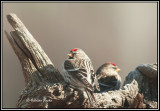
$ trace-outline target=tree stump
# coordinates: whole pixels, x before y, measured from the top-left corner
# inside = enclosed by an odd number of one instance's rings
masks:
[[[143,65],[139,66],[127,76],[123,86],[121,89],[102,93],[94,93],[97,102],[92,107],[89,103],[89,100],[83,94],[83,93],[67,85],[63,79],[62,75],[54,65],[41,47],[35,39],[30,33],[18,17],[14,14],[7,14],[7,18],[14,30],[9,33],[6,30],[5,33],[14,51],[18,57],[22,67],[23,73],[25,80],[25,87],[22,92],[18,100],[17,108],[157,108],[157,97],[158,95],[156,91],[158,90],[157,85],[157,69],[150,66]],[[144,101],[143,96],[145,99]]]

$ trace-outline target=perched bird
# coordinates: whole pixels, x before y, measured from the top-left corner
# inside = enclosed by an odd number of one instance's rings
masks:
[[[62,66],[64,74],[63,73],[64,80],[68,83],[73,87],[86,92],[91,105],[93,105],[93,101],[95,101],[95,98],[93,94],[94,89],[94,85],[95,85],[97,90],[99,90],[99,86],[98,81],[94,72],[93,66],[91,61],[90,59],[82,49],[78,48],[73,48],[68,55],[69,56],[64,62]]]
[[[110,62],[109,63],[105,63],[101,66],[100,66],[96,72],[97,77],[99,84],[100,88],[100,92],[105,92],[113,90],[118,90],[120,88],[121,82],[121,78],[119,74],[118,75],[118,71],[120,71],[120,70],[114,63]]]

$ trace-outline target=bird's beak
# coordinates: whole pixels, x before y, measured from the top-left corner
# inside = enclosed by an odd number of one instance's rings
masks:
[[[72,57],[72,54],[70,53],[66,55],[70,56],[68,57]]]
[[[120,71],[119,67],[117,70],[116,68],[116,72],[119,72]]]

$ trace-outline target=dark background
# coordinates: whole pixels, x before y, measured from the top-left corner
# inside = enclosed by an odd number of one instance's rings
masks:
[[[62,72],[61,64],[66,58],[69,51],[73,48],[82,48],[89,56],[92,60],[95,70],[101,65],[106,62],[114,62],[121,69],[120,74],[122,76],[122,80],[124,80],[126,75],[131,71],[135,69],[137,65],[144,63],[155,63],[157,60],[157,3],[3,3],[3,20],[2,18],[3,26],[3,31],[5,30],[9,31],[13,30],[7,21],[6,16],[9,13],[15,13],[22,21],[31,33],[39,43],[55,65],[58,69]],[[12,108],[16,107],[16,103],[21,92],[24,87],[24,80],[22,72],[20,63],[18,59],[3,32],[3,108]]]

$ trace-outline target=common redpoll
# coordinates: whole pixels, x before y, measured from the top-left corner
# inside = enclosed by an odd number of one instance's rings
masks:
[[[98,81],[94,72],[93,66],[91,61],[90,59],[82,49],[78,48],[73,48],[68,55],[69,56],[64,62],[62,66],[64,72],[63,76],[65,81],[71,85],[73,87],[86,92],[91,105],[93,105],[93,101],[95,101],[95,98],[93,94],[94,89],[94,85],[95,85],[97,90],[99,90],[99,86]]]
[[[112,90],[118,90],[120,88],[121,82],[121,78],[119,74],[118,75],[118,71],[120,71],[120,70],[114,63],[110,62],[108,63],[106,63],[99,67],[97,71],[96,72],[97,77],[99,84],[101,93],[102,92],[104,92]]]

